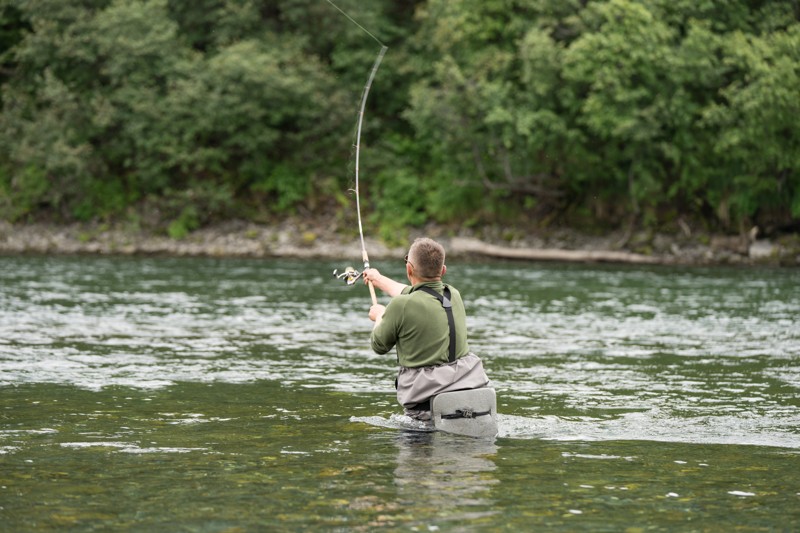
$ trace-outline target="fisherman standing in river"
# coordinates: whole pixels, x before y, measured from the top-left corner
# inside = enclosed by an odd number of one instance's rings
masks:
[[[443,283],[442,278],[446,272],[445,251],[442,245],[428,237],[414,240],[405,258],[407,278],[411,285],[406,285],[385,276],[375,269],[366,269],[363,278],[393,298],[387,306],[373,304],[368,317],[375,322],[371,337],[371,346],[376,353],[384,354],[396,347],[399,370],[396,382],[398,402],[405,408],[405,414],[419,420],[431,420],[430,398],[440,393],[486,387],[489,383],[480,358],[469,351],[464,303],[458,290]]]

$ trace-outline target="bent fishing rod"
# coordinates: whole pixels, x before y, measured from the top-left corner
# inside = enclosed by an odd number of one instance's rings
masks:
[[[326,1],[377,42],[381,48],[375,60],[362,93],[356,129],[355,154],[355,186],[354,191],[356,199],[356,204],[358,227],[362,253],[363,269],[360,273],[354,268],[349,266],[340,274],[336,268],[332,273],[335,278],[345,281],[347,285],[354,285],[366,270],[370,268],[363,230],[360,202],[359,181],[361,134],[367,98],[374,79],[378,69],[388,48],[383,43],[330,0]],[[373,305],[377,304],[377,299],[374,287],[371,281],[367,281]]]

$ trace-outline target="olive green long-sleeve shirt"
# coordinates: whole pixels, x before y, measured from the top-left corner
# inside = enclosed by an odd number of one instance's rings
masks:
[[[407,287],[388,304],[380,324],[375,327],[371,335],[371,346],[378,355],[387,353],[396,346],[399,365],[411,368],[444,364],[448,363],[449,349],[449,329],[446,312],[437,298],[417,289],[422,286],[429,286],[439,293],[443,293],[444,285],[441,281],[420,283],[411,287]],[[459,292],[449,284],[456,334],[456,359],[461,358],[469,353],[464,305]]]

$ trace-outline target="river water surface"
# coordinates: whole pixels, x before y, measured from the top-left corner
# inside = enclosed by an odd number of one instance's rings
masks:
[[[402,531],[797,531],[800,527],[800,279],[797,270],[589,266],[450,261],[446,280],[460,288],[467,305],[471,349],[483,357],[498,394],[500,436],[490,440],[403,431],[394,427],[399,410],[393,395],[394,355],[377,356],[369,350],[368,290],[336,283],[329,272],[344,265],[321,261],[47,257],[0,257],[0,531],[257,531],[261,530]],[[398,279],[404,269],[400,259],[375,266]]]

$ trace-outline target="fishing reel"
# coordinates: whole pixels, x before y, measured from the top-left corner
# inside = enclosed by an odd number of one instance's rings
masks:
[[[344,269],[344,272],[339,273],[337,268],[333,270],[333,277],[339,280],[343,280],[348,285],[354,285],[359,278],[363,275],[363,273],[350,266],[349,266]]]

